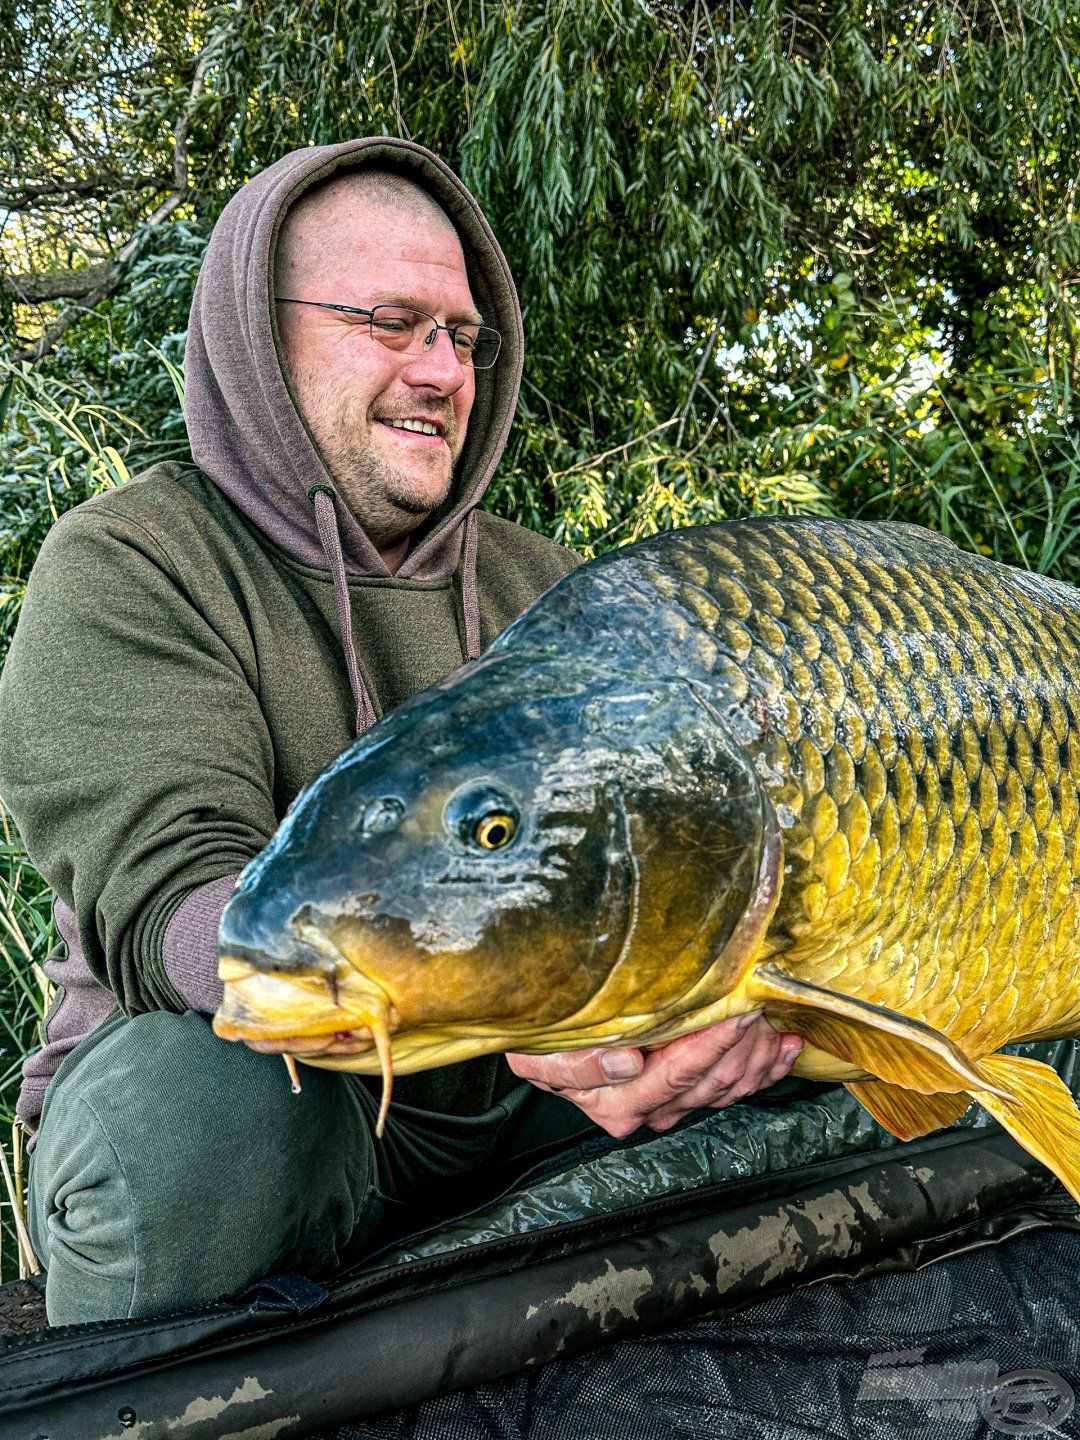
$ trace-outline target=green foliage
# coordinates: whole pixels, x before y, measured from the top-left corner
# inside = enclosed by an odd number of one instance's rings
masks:
[[[5,654],[32,562],[48,528],[67,509],[98,492],[124,482],[131,476],[123,454],[130,451],[132,437],[147,438],[139,425],[100,400],[87,397],[87,389],[34,373],[29,366],[0,365],[5,402],[3,468],[0,479],[0,646]]]
[[[288,148],[366,133],[395,133],[427,144],[454,164],[485,205],[519,280],[529,340],[521,423],[492,502],[587,549],[679,518],[735,514],[748,507],[834,504],[796,458],[813,415],[792,411],[784,386],[827,407],[826,427],[842,428],[853,384],[862,395],[935,350],[957,387],[1037,361],[1051,382],[1076,382],[1074,277],[1080,252],[1076,191],[1080,136],[1080,13],[1060,0],[1022,0],[1007,13],[974,0],[852,8],[838,0],[716,8],[667,0],[528,0],[512,3],[282,0],[188,8],[176,0],[41,9],[38,0],[16,0],[14,31],[46,42],[9,46],[9,116],[27,87],[36,97],[24,122],[0,124],[0,147],[18,195],[59,168],[91,192],[27,201],[0,245],[37,269],[84,264],[132,233],[142,236],[123,291],[69,334],[47,368],[139,421],[147,440],[131,452],[140,464],[183,443],[168,375],[139,348],[168,336],[177,360],[199,252],[229,193]],[[190,195],[166,225],[141,230],[173,172],[173,129],[186,114]],[[29,337],[41,314],[0,298],[0,326]],[[740,388],[715,361],[740,345],[752,355]],[[199,60],[207,62],[205,85],[192,101],[188,92]]]
[[[23,1058],[37,1043],[38,1025],[45,1011],[47,984],[40,965],[54,942],[55,934],[51,914],[51,892],[29,862],[13,825],[0,804],[0,1122],[6,1134],[14,1119]],[[17,1243],[5,1189],[0,1185],[0,1278],[12,1278],[17,1272]]]

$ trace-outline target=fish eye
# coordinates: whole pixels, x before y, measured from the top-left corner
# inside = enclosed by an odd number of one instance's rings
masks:
[[[492,851],[504,848],[513,841],[519,828],[520,818],[516,806],[503,794],[486,785],[472,785],[454,795],[446,806],[445,821],[448,829],[469,847]]]
[[[494,811],[480,818],[475,827],[472,838],[483,848],[489,850],[499,849],[508,844],[514,837],[517,827],[516,817],[505,811]]]

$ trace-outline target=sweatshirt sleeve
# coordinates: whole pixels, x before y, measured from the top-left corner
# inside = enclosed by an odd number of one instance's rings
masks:
[[[188,592],[158,540],[134,521],[90,507],[67,514],[50,532],[34,566],[0,686],[0,789],[36,866],[75,916],[88,967],[128,1012],[186,1008],[178,982],[195,964],[197,980],[211,952],[203,934],[201,956],[182,952],[220,896],[218,890],[264,847],[277,825],[273,797],[273,748],[259,702],[255,647],[238,654]],[[188,895],[198,890],[213,903],[179,917],[165,944],[171,921]]]

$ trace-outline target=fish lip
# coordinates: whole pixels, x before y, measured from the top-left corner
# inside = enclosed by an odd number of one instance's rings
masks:
[[[295,976],[308,976],[314,979],[326,979],[331,969],[336,976],[340,964],[346,964],[344,957],[340,955],[338,964],[331,965],[320,955],[313,951],[306,953],[302,951],[284,956],[273,954],[257,947],[230,942],[227,949],[219,950],[218,961],[228,960],[249,966],[252,972],[270,975]]]
[[[290,926],[300,945],[284,959],[253,947],[233,944],[219,954],[219,968],[222,961],[251,966],[251,974],[245,977],[222,977],[227,983],[239,984],[256,976],[289,979],[310,979],[326,986],[333,1004],[345,1016],[354,1015],[356,1008],[372,1004],[384,1014],[388,1030],[392,1033],[401,1027],[400,1016],[392,996],[381,983],[359,966],[352,963],[310,916],[305,906],[290,920]],[[343,1023],[325,1032],[329,1035],[351,1027]],[[339,987],[347,980],[351,982],[344,1001]],[[297,1034],[296,1030],[285,1030],[285,1034]]]
[[[221,977],[225,982],[223,1000],[213,1018],[212,1030],[222,1039],[272,1041],[295,1038],[330,1041],[340,1033],[347,1032],[354,1036],[369,1028],[366,1016],[359,1025],[353,1008],[366,997],[385,1014],[387,1031],[393,1033],[400,1025],[397,1012],[381,992],[365,987],[359,997],[352,997],[352,1004],[342,1003],[338,987],[339,975],[324,968],[315,971],[275,972],[244,966],[245,974],[227,973],[237,962],[231,953],[221,957],[226,973]],[[327,997],[337,1013],[322,1021],[299,1022],[294,1018],[271,1019],[243,993],[248,984],[280,979],[287,981],[311,979],[327,991]],[[375,1048],[374,1034],[369,1034],[366,1048]]]
[[[223,1016],[219,1013],[213,1017],[212,1029],[220,1038],[233,1041],[255,1040],[272,1042],[285,1039],[320,1040],[332,1041],[334,1037],[349,1027],[337,1025],[331,1028],[310,1029],[298,1028],[283,1021],[273,1026],[262,1021],[246,1023],[231,1016]],[[367,1040],[364,1048],[364,1037],[360,1035],[356,1053],[365,1054],[375,1046],[372,1039]]]

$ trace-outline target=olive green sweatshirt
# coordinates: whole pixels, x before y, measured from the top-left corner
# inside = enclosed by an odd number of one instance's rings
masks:
[[[34,567],[0,688],[0,789],[38,867],[56,893],[58,926],[67,946],[46,967],[61,988],[44,1051],[29,1059],[19,1113],[35,1124],[49,1076],[69,1049],[118,1003],[125,1010],[213,1008],[220,993],[214,961],[217,921],[239,870],[266,844],[292,800],[364,725],[473,657],[577,560],[572,554],[530,531],[475,509],[501,455],[516,402],[522,351],[520,312],[505,262],[472,197],[436,157],[407,142],[376,140],[295,152],[255,178],[227,205],[211,239],[193,306],[187,357],[187,418],[196,465],[165,464],[72,510],[53,527]],[[309,184],[342,167],[395,168],[426,185],[458,225],[475,300],[505,336],[496,370],[477,374],[477,396],[450,498],[420,529],[400,570],[392,575],[344,505],[299,413],[280,359],[272,299],[273,253],[282,213]],[[492,1057],[401,1081],[403,1102],[468,1113],[485,1108],[512,1080],[504,1061]]]

